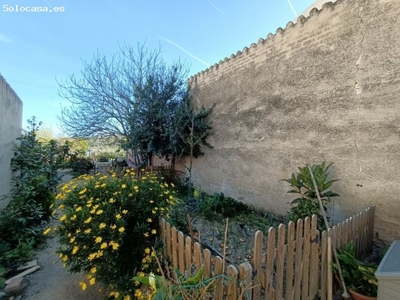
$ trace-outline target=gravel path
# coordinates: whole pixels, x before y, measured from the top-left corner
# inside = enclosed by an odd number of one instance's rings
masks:
[[[30,283],[27,288],[23,291],[22,299],[31,300],[100,300],[104,298],[99,291],[100,285],[89,286],[87,290],[82,291],[78,283],[84,278],[84,274],[70,274],[67,269],[63,268],[61,263],[58,258],[57,254],[55,252],[59,246],[57,238],[53,237],[48,239],[46,245],[36,253],[35,258],[41,267],[41,269],[27,277],[29,279]],[[73,178],[69,173],[65,173],[62,178],[62,182],[67,182]],[[50,225],[53,227],[59,220],[53,220]]]

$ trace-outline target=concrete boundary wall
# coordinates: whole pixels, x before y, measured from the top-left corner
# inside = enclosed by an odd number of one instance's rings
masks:
[[[22,112],[23,104],[18,96],[2,76],[0,74],[0,196],[8,194],[10,190],[11,186],[10,184],[12,176],[12,172],[10,168],[10,162],[13,155],[13,147],[16,141],[16,138],[21,135],[22,123]],[[4,200],[0,200],[0,209],[4,208],[9,203]]]
[[[325,3],[320,10],[313,8],[308,17],[300,16],[295,24],[290,21],[285,29],[279,28],[276,32],[223,60],[189,79],[194,98],[199,104],[207,106],[216,105],[212,117],[214,133],[210,140],[215,149],[205,149],[206,155],[194,161],[193,172],[194,183],[209,192],[222,192],[235,198],[281,214],[289,210],[291,197],[287,194],[288,184],[279,180],[288,177],[300,166],[324,162],[334,162],[331,172],[332,177],[341,179],[332,188],[342,196],[335,199],[330,211],[334,221],[338,222],[371,205],[376,204],[376,229],[378,236],[386,240],[400,237],[400,187],[399,183],[400,151],[400,0],[339,0],[334,3]]]

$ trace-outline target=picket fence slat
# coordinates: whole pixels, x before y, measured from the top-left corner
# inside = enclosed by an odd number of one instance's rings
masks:
[[[204,278],[215,278],[210,288],[214,299],[245,300],[277,299],[298,300],[318,297],[322,300],[332,300],[332,295],[331,244],[337,248],[344,248],[350,241],[354,241],[357,255],[363,255],[372,247],[375,207],[373,206],[321,233],[317,229],[317,216],[303,220],[299,220],[295,223],[291,222],[286,226],[282,224],[276,229],[272,226],[268,231],[265,244],[263,232],[257,231],[254,237],[253,254],[253,261],[243,263],[238,266],[227,265],[224,271],[224,259],[218,256],[213,257],[209,249],[202,250],[200,242],[193,242],[189,236],[185,237],[182,232],[178,231],[164,220],[160,221],[161,240],[166,244],[163,252],[170,260],[174,268],[179,269],[181,273],[190,275],[194,266],[196,271],[203,267],[204,273]]]
[[[269,299],[273,299],[274,295],[273,285],[274,263],[275,238],[275,228],[271,227],[268,232],[267,248],[266,265],[265,287],[266,293],[266,298]]]
[[[251,289],[252,281],[252,272],[253,270],[251,265],[249,262],[245,262],[239,265],[239,277],[240,295],[240,300],[252,300],[252,293]]]
[[[302,273],[302,262],[303,240],[303,221],[304,220],[300,219],[297,221],[296,232],[296,244],[295,265],[295,273],[294,284],[295,282],[294,290],[293,299],[298,300],[301,298]]]
[[[211,263],[211,252],[209,249],[205,249],[203,250],[204,262],[204,277],[207,278],[211,278],[212,276],[211,272],[212,268]]]
[[[260,230],[255,233],[254,247],[253,254],[253,261],[252,265],[253,269],[253,275],[254,273],[253,280],[254,285],[253,290],[253,299],[260,299],[261,294],[262,272],[262,254],[263,238],[263,234]]]
[[[180,272],[183,274],[186,268],[185,263],[185,250],[184,235],[183,233],[179,231],[178,234],[178,250],[179,268]]]
[[[286,286],[285,299],[288,300],[292,300],[293,298],[293,274],[295,242],[295,223],[291,221],[288,225],[287,246],[287,252],[286,279]]]
[[[283,295],[283,278],[284,272],[285,254],[284,250],[285,242],[285,226],[281,223],[278,228],[278,239],[276,263],[277,268],[276,277],[276,299],[282,299]]]
[[[223,278],[220,276],[217,275],[222,275],[224,271],[223,268],[223,262],[221,257],[217,256],[214,259],[214,267],[215,271],[214,276],[216,276],[217,277],[215,285],[215,288],[214,299],[218,300],[222,300],[223,298],[224,287],[223,284]]]
[[[237,300],[238,298],[238,287],[237,289],[238,275],[239,273],[236,267],[232,265],[229,265],[227,270],[228,278],[227,298],[229,300]]]
[[[186,270],[185,270],[189,276],[191,274],[192,258],[193,257],[192,252],[192,241],[190,237],[189,236],[185,238],[185,260]]]

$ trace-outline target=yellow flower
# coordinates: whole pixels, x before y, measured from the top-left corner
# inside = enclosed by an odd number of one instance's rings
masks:
[[[127,296],[124,296],[123,300],[131,300],[131,299],[130,295],[125,295]]]
[[[51,229],[52,228],[46,228],[48,229],[44,230],[43,234],[46,235],[50,233]]]
[[[139,189],[139,188],[136,184],[134,187],[135,192],[136,191],[140,190]]]
[[[107,248],[107,242],[106,244],[105,242],[101,244],[100,249],[103,249]]]
[[[114,296],[114,298],[118,298],[119,296],[119,292],[110,292],[109,296],[112,297],[110,296]]]
[[[154,200],[151,200],[148,202],[153,203],[154,203]]]
[[[113,241],[109,243],[110,247],[111,245],[113,250],[117,250],[119,248],[119,244]]]
[[[75,237],[72,237],[69,242],[69,243],[73,243],[75,241]]]
[[[102,237],[99,237],[99,236],[95,238],[95,243],[101,243],[102,241]]]
[[[91,253],[88,258],[89,261],[91,261],[96,258],[96,253]]]
[[[78,246],[74,246],[72,252],[72,254],[76,254],[79,249],[79,247]]]
[[[116,225],[114,224],[115,225],[111,225],[110,228],[114,230],[116,229]]]
[[[106,187],[106,183],[102,183],[104,184],[101,184],[101,187]]]
[[[95,266],[91,268],[90,273],[94,274],[95,273],[97,272],[97,268]]]
[[[95,279],[93,276],[89,281],[90,285],[94,285],[95,283]]]
[[[114,198],[110,198],[109,203],[111,204],[115,203],[115,199]]]
[[[123,233],[125,230],[125,228],[123,227],[121,227],[117,230],[121,233]]]
[[[91,228],[87,229],[83,232],[86,234],[90,234],[91,232]]]
[[[60,221],[62,222],[67,219],[65,218],[67,217],[66,214],[65,214],[61,216]]]
[[[86,224],[87,224],[91,222],[92,218],[90,216],[88,219],[83,222]]]
[[[147,232],[143,234],[145,238],[146,237],[149,237],[149,233]]]
[[[134,295],[136,297],[139,299],[141,299],[143,295],[143,293],[140,289],[136,289]]]
[[[149,223],[153,222],[152,221],[151,217],[150,219],[149,217],[146,221]]]
[[[76,220],[78,218],[76,217],[78,216],[74,215],[69,219],[72,221]]]
[[[76,234],[80,233],[81,231],[81,229],[76,229]]]
[[[103,212],[103,210],[99,210],[95,213],[98,215],[102,214]]]
[[[92,203],[89,203],[85,206],[89,208],[92,206]]]
[[[104,223],[100,223],[99,226],[100,229],[102,229],[106,227],[106,224]]]
[[[82,290],[86,290],[87,288],[87,284],[84,282],[80,282],[80,287],[81,285]]]
[[[152,234],[156,234],[157,233],[156,229],[152,229],[151,232]]]
[[[127,214],[128,212],[129,211],[125,209],[123,210],[122,211],[123,214]]]
[[[117,214],[116,217],[117,220],[121,219],[123,217],[119,214]]]
[[[85,188],[77,194],[81,195],[85,193],[86,193],[87,189]]]
[[[146,248],[145,251],[146,254],[149,254],[150,252],[150,248]]]
[[[80,206],[78,206],[75,211],[77,212],[82,211],[82,207]]]
[[[121,187],[123,189],[127,188],[126,187],[126,184],[122,184]]]

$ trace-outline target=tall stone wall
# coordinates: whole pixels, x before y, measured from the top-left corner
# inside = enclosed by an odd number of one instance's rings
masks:
[[[2,76],[0,74],[0,196],[4,195],[9,193],[11,185],[10,184],[12,176],[12,172],[10,168],[10,161],[13,155],[13,151],[12,151],[15,141],[15,139],[21,135],[22,123],[22,109],[23,105],[22,102],[18,96]],[[9,203],[5,200],[0,200],[0,210]]]
[[[216,105],[212,118],[214,133],[210,140],[214,148],[206,150],[205,156],[194,161],[193,170],[194,183],[209,192],[223,192],[228,195],[281,214],[289,210],[290,194],[286,193],[289,187],[287,183],[279,180],[288,177],[299,167],[308,164],[317,164],[323,161],[334,162],[330,177],[341,179],[331,188],[342,196],[335,198],[329,211],[336,222],[372,204],[376,205],[376,228],[378,236],[386,240],[400,237],[400,55],[400,0],[338,0],[337,2],[324,4],[321,10],[313,9],[308,17],[300,17],[294,25],[291,21],[285,29],[280,29],[248,47],[189,79],[195,101],[206,106]]]

